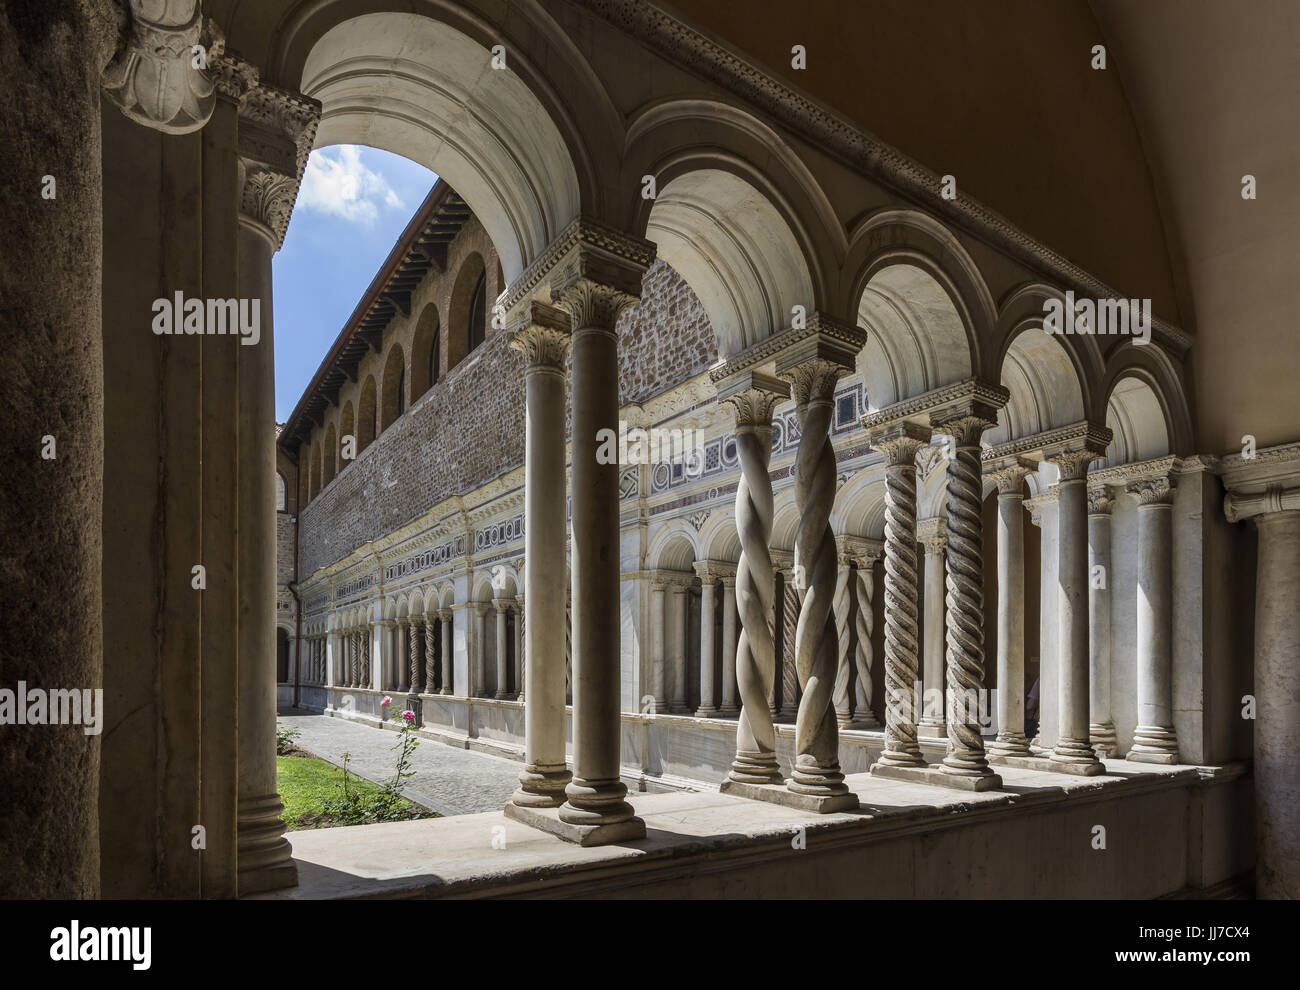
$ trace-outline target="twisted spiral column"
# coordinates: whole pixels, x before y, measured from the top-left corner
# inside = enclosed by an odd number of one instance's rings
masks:
[[[948,463],[946,588],[946,654],[948,681],[948,728],[949,750],[940,768],[946,773],[959,776],[991,776],[978,721],[978,700],[983,694],[984,642],[983,631],[982,476],[979,441],[983,432],[997,424],[995,418],[969,413],[936,425],[935,429],[955,439],[955,450]]]
[[[850,591],[852,583],[851,560],[847,553],[840,552],[838,556],[838,569],[834,597],[834,617],[837,630],[841,631],[837,638],[838,652],[836,675],[833,692],[833,704],[838,725],[844,728],[851,720],[851,706],[849,692],[850,668],[849,648]]]
[[[409,680],[408,689],[411,694],[418,694],[421,690],[421,672],[423,668],[420,656],[420,650],[424,637],[423,633],[424,621],[423,617],[411,616],[408,634],[408,672]]]
[[[433,694],[437,692],[438,682],[437,645],[437,637],[438,619],[436,613],[430,613],[426,618],[424,625],[424,652],[425,664],[423,690],[425,694]]]
[[[360,667],[361,661],[360,655],[361,649],[361,634],[359,630],[354,628],[349,635],[349,655],[348,659],[349,675],[348,687],[354,689],[359,687],[361,675]]]
[[[838,761],[838,729],[832,702],[838,655],[838,633],[833,609],[838,555],[830,519],[836,484],[835,453],[829,436],[835,383],[847,370],[840,364],[816,356],[787,370],[797,405],[801,433],[796,461],[796,496],[799,518],[795,547],[796,585],[801,577],[805,590],[795,633],[795,667],[802,690],[795,728],[796,755],[793,773],[786,786],[798,793],[824,797],[848,793]]]
[[[867,557],[859,560],[855,569],[856,595],[855,632],[857,648],[855,656],[856,676],[853,722],[860,728],[876,728],[879,724],[873,712],[873,652],[872,639],[874,620],[872,604],[873,590],[872,557]]]
[[[872,433],[871,446],[885,455],[885,517],[884,544],[885,598],[884,603],[885,717],[884,748],[878,762],[886,766],[917,767],[926,765],[917,741],[916,714],[913,698],[919,676],[918,635],[916,525],[916,452],[930,441],[930,430],[913,423],[903,422]]]
[[[768,470],[771,448],[771,413],[786,389],[780,382],[759,383],[726,398],[735,412],[737,449],[742,474],[736,492],[735,512],[741,549],[735,581],[735,602],[741,630],[735,653],[735,672],[741,703],[737,729],[737,750],[728,778],[741,783],[780,784],[783,780],[775,755],[775,729],[769,705],[776,672],[774,639],[769,621],[775,603],[775,574],[769,548],[774,512],[772,487]]]

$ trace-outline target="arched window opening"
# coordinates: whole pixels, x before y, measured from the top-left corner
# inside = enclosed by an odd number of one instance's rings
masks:
[[[289,682],[289,637],[285,628],[277,627],[276,633],[277,647],[277,682],[283,684]]]
[[[367,377],[362,386],[357,417],[357,427],[358,431],[357,448],[358,453],[365,449],[374,439],[377,432],[376,428],[377,420],[376,385],[373,375]]]
[[[482,272],[479,276],[471,297],[467,334],[470,352],[484,342],[486,335],[486,273]]]
[[[405,361],[402,349],[399,345],[394,344],[389,351],[383,374],[381,397],[382,408],[380,419],[380,433],[387,429],[401,415],[405,408]]]
[[[399,373],[397,384],[397,415],[400,416],[405,412],[406,406],[406,378],[405,367]]]
[[[282,473],[276,470],[276,483],[275,506],[277,512],[283,512],[287,511],[287,490],[286,481]]]
[[[429,363],[429,384],[431,386],[437,383],[439,379],[440,331],[435,331],[430,352]]]

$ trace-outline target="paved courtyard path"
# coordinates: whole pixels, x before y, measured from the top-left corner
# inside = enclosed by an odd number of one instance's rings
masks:
[[[445,815],[459,815],[501,810],[518,785],[522,764],[502,757],[453,747],[422,738],[413,756],[414,776],[407,780],[403,794],[414,802]],[[350,753],[349,770],[380,784],[392,778],[398,753],[391,748],[398,742],[398,734],[321,714],[280,714],[279,722],[300,732],[294,743],[320,758],[341,766],[344,752]]]

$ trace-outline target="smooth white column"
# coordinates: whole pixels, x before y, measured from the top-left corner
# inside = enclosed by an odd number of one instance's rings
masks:
[[[524,602],[521,597],[516,603],[512,611],[514,622],[514,655],[516,683],[518,689],[517,700],[526,701],[526,653],[524,647],[525,613]]]
[[[715,619],[716,577],[708,567],[697,563],[696,569],[702,582],[700,612],[700,706],[696,713],[697,717],[715,717],[720,713],[717,706],[714,663],[716,654],[715,631]]]
[[[1089,609],[1087,539],[1087,464],[1098,456],[1092,450],[1063,452],[1050,458],[1060,471],[1058,504],[1059,660],[1059,735],[1050,760],[1077,768],[1101,768],[1090,742],[1089,733],[1090,686]]]
[[[989,745],[989,752],[1001,756],[1029,756],[1030,752],[1024,729],[1024,596],[1025,572],[1023,527],[1024,523],[1023,499],[1025,479],[1033,467],[1015,463],[996,472],[992,475],[998,486],[997,564],[998,570],[997,657],[997,707],[998,729],[996,740]]]
[[[945,562],[946,529],[942,518],[936,517],[918,523],[918,537],[923,546],[924,585],[922,646],[924,659],[922,712],[918,721],[918,734],[925,737],[947,739],[945,696]]]
[[[496,685],[495,698],[503,700],[509,697],[508,686],[508,669],[509,665],[507,616],[508,602],[497,598],[493,603],[495,608]]]
[[[736,717],[740,710],[737,693],[737,609],[735,577],[727,574],[721,577],[723,588],[723,632],[722,655],[722,701],[720,714],[725,717]]]
[[[1114,503],[1104,485],[1089,489],[1088,539],[1089,545],[1089,641],[1090,663],[1090,714],[1089,737],[1094,750],[1102,757],[1118,755],[1118,741],[1112,716],[1111,675],[1112,659],[1111,594],[1111,513]]]
[[[442,695],[449,695],[453,693],[453,612],[449,609],[439,611],[438,615],[441,627],[442,642],[441,647]]]
[[[682,583],[676,583],[672,586],[669,613],[669,647],[671,660],[670,673],[670,688],[671,698],[669,711],[674,714],[688,714],[688,708],[686,702],[686,649],[688,614],[686,597],[689,591]]]
[[[666,669],[668,661],[668,655],[666,647],[668,634],[666,599],[666,583],[659,577],[654,577],[651,584],[650,633],[651,650],[650,691],[652,698],[652,714],[668,712],[666,688]]]
[[[1031,747],[1053,747],[1057,737],[1058,669],[1059,638],[1057,620],[1059,597],[1057,571],[1059,563],[1057,514],[1058,488],[1054,483],[1044,491],[1023,503],[1031,514],[1031,521],[1040,528],[1040,601],[1039,646],[1039,729],[1030,742]]]
[[[1172,489],[1167,477],[1132,482],[1127,489],[1139,498],[1138,519],[1139,523],[1137,625],[1136,633],[1138,722],[1128,761],[1169,764],[1178,762],[1178,745],[1172,717]]]

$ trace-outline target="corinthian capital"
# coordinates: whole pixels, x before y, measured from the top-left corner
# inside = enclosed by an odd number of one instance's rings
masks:
[[[1140,506],[1163,505],[1172,504],[1172,496],[1173,490],[1168,477],[1153,477],[1132,482],[1127,485],[1127,491],[1138,498]]]
[[[524,354],[526,367],[562,369],[571,344],[571,321],[569,315],[561,309],[533,300],[528,305],[522,319],[511,330],[508,341],[510,347]]]
[[[732,406],[737,429],[770,429],[774,407],[789,395],[790,390],[788,382],[750,369],[731,375],[721,375],[713,378],[717,388],[719,402]],[[714,371],[725,371],[725,364]]]
[[[908,420],[868,431],[868,440],[870,447],[884,454],[886,466],[906,465],[913,466],[917,451],[929,443],[931,434],[928,428]]]
[[[205,67],[207,59],[219,55],[224,48],[224,38],[213,23],[201,15],[198,0],[130,0],[131,21],[125,43],[104,71],[103,85],[110,100],[131,119],[153,129],[170,134],[186,134],[202,128],[210,118],[215,104],[215,86]],[[205,50],[202,59],[193,50],[198,44]]]
[[[791,382],[791,393],[798,405],[814,402],[830,402],[838,379],[853,370],[857,355],[866,341],[866,333],[858,327],[838,321],[820,312],[811,315],[804,330],[789,330],[781,335],[786,344],[775,358],[776,375]]]

